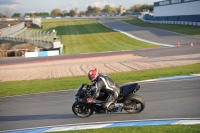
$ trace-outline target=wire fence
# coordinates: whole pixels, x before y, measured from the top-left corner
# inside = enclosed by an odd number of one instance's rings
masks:
[[[21,42],[25,43],[34,44],[43,47],[51,47],[53,46],[53,42],[57,39],[54,38],[58,38],[56,36],[56,32],[55,30],[51,31],[47,31],[31,30],[27,30],[27,27],[25,26],[25,22],[21,22],[21,23],[15,25],[0,29],[0,40],[5,41]],[[41,22],[41,18],[32,18],[33,23],[39,26],[40,27],[42,27]]]
[[[52,47],[54,41],[55,41],[57,37],[56,33],[58,32],[54,31],[50,32],[51,31],[45,31],[31,30],[27,30],[17,36],[17,38],[21,38],[26,42],[31,44],[35,44],[40,46],[43,47]]]
[[[53,46],[53,42],[57,39],[57,35],[55,34],[58,33],[54,30],[50,32],[51,31],[46,31],[30,30],[25,30],[25,31],[20,33],[16,36],[15,37],[9,36],[5,36],[1,37],[1,40],[16,42],[22,42],[30,44],[34,44],[40,46],[40,47],[49,48]]]

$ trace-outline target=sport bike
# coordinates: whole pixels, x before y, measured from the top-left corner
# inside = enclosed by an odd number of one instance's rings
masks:
[[[144,110],[145,106],[145,102],[141,96],[135,94],[140,88],[141,87],[137,84],[139,83],[132,83],[130,84],[126,84],[120,87],[120,94],[116,100],[110,105],[113,106],[111,110],[106,110],[102,108],[102,104],[105,102],[108,97],[108,94],[105,92],[101,90],[99,96],[95,101],[96,102],[88,102],[91,97],[95,91],[93,90],[96,88],[92,88],[90,85],[84,84],[83,84],[80,86],[75,94],[75,101],[73,105],[72,104],[72,109],[73,113],[79,117],[87,117],[91,115],[95,112],[96,113],[105,113],[118,112],[124,110],[129,113],[138,113]],[[124,105],[121,107],[120,108],[115,106],[116,104],[119,105],[119,104]]]

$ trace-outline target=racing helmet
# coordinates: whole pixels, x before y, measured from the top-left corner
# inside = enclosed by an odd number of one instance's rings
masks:
[[[88,76],[89,80],[94,81],[96,80],[99,75],[99,71],[97,69],[93,69],[88,72]]]

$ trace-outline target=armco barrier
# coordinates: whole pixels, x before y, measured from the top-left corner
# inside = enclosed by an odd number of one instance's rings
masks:
[[[185,25],[196,26],[200,26],[200,22],[196,22],[186,21],[167,21],[159,20],[161,21],[155,20],[146,20],[142,18],[138,17],[138,19],[142,20],[144,22],[152,23],[165,24],[176,24]]]
[[[25,57],[38,57],[51,56],[59,55],[59,50],[55,50],[51,51],[47,51],[33,52],[27,52],[25,53]]]

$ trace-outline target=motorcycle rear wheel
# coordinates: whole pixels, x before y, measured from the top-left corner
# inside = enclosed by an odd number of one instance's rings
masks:
[[[126,99],[124,102],[124,108],[125,106],[124,110],[129,113],[139,113],[144,110],[145,106],[145,101],[139,96],[135,94],[131,96],[130,96],[127,98]],[[130,109],[125,109],[128,108]]]
[[[72,110],[75,115],[82,118],[87,117],[88,117],[93,114],[93,109],[89,108],[86,104],[75,102],[72,106]]]

